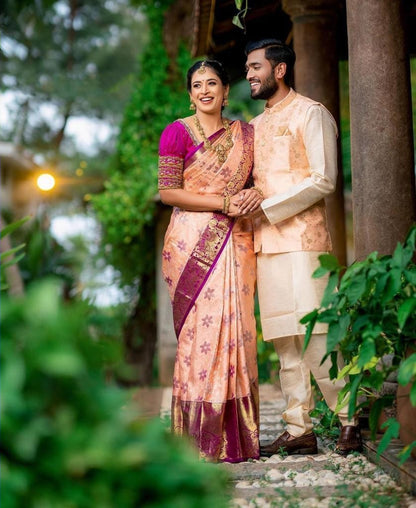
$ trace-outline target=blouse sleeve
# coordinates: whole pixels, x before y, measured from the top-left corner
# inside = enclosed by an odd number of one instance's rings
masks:
[[[158,178],[158,186],[159,190],[168,189],[178,189],[183,187],[182,182],[183,166],[185,154],[184,129],[180,122],[176,121],[166,127],[162,133],[160,140],[159,149]]]

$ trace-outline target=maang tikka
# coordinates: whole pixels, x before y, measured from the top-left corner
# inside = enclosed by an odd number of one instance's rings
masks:
[[[200,74],[204,74],[206,71],[205,61],[203,61],[200,67],[197,72]]]

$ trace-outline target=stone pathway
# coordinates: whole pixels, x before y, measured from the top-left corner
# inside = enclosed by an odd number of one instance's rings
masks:
[[[364,454],[353,453],[344,459],[332,451],[335,442],[318,438],[319,454],[308,456],[289,456],[283,457],[279,455],[245,463],[221,465],[232,474],[234,491],[231,506],[235,508],[277,507],[282,508],[343,507],[347,508],[364,507],[397,507],[416,508],[416,497],[412,497],[378,466],[369,461]],[[260,385],[260,438],[262,442],[272,441],[284,430],[281,414],[285,406],[284,401],[275,387],[271,385]]]
[[[383,465],[383,469],[374,463],[378,460],[376,454],[377,444],[366,442],[364,453],[354,453],[345,458],[335,454],[332,450],[335,444],[332,440],[318,437],[319,454],[308,456],[275,456],[245,463],[218,465],[228,471],[232,479],[232,500],[229,508],[403,508],[416,508],[416,461],[412,459],[400,468],[396,458],[397,450],[401,448],[400,443],[392,446],[390,451],[385,452],[379,462]],[[281,394],[274,385],[262,384],[260,388],[260,441],[271,442],[285,429],[281,417],[285,405]],[[160,408],[161,418],[169,416],[170,410],[171,392],[169,388],[141,390],[137,397],[150,418],[154,414],[155,407]],[[393,476],[400,479],[400,484],[394,480]],[[373,461],[368,460],[367,456],[371,457]],[[415,495],[408,494],[411,490]]]

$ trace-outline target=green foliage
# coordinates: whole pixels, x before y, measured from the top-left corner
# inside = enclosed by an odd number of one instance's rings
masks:
[[[0,290],[3,291],[8,289],[8,285],[6,281],[6,277],[5,272],[8,267],[19,262],[24,256],[23,248],[26,246],[23,242],[17,246],[9,249],[5,251],[0,254],[1,268]],[[12,233],[29,220],[29,217],[25,217],[8,225],[1,229],[0,235],[0,239],[2,239],[8,235]]]
[[[142,2],[150,26],[151,38],[147,48],[140,58],[140,71],[136,77],[131,98],[125,112],[117,147],[117,160],[105,185],[105,192],[91,198],[99,220],[103,226],[104,244],[111,245],[107,250],[108,259],[121,272],[125,282],[129,283],[142,274],[154,270],[155,253],[154,248],[154,222],[156,210],[155,198],[157,191],[158,146],[160,135],[166,125],[179,117],[185,116],[189,102],[185,88],[185,70],[189,67],[191,60],[186,50],[180,49],[177,62],[170,62],[163,41],[163,33],[164,13],[172,0],[163,0],[156,5],[152,2]]]
[[[310,416],[317,420],[314,424],[314,433],[321,437],[326,437],[332,440],[336,440],[339,436],[340,432],[339,420],[338,416],[331,411],[323,397],[319,392],[319,397],[315,405],[314,409],[310,412]],[[316,385],[315,390],[318,389]]]
[[[414,262],[416,237],[416,224],[411,229],[405,242],[398,244],[393,254],[379,257],[376,252],[371,253],[364,261],[354,263],[346,269],[338,264],[336,258],[330,255],[320,256],[320,266],[314,273],[315,278],[329,273],[329,279],[320,308],[313,311],[303,318],[300,322],[308,324],[304,348],[306,350],[315,322],[328,323],[327,350],[325,358],[331,355],[332,363],[332,375],[337,372],[335,351],[339,348],[346,362],[346,367],[339,373],[338,378],[350,376],[345,388],[340,394],[338,408],[348,403],[349,416],[352,417],[361,406],[357,401],[360,393],[370,396],[372,404],[369,419],[373,437],[377,429],[378,419],[382,409],[392,400],[390,395],[380,396],[379,389],[392,372],[398,372],[398,380],[401,385],[411,384],[411,403],[416,406],[416,353],[405,359],[406,351],[416,336],[416,266]],[[390,425],[386,440],[395,434],[395,426]],[[392,363],[382,361],[387,354],[392,356]]]
[[[226,506],[224,473],[213,465],[199,462],[196,453],[186,442],[171,435],[160,421],[142,421],[126,393],[104,378],[104,370],[122,357],[115,341],[105,340],[99,321],[92,319],[93,311],[84,303],[61,304],[58,296],[61,290],[55,280],[32,286],[24,299],[1,299],[2,337],[0,378],[1,382],[1,505],[5,508],[44,508],[67,507],[75,508],[173,507],[182,508]]]
[[[232,22],[234,25],[241,29],[245,30],[245,18],[247,14],[248,10],[248,0],[235,0],[235,4],[237,9],[238,9],[238,13],[233,17]]]
[[[130,78],[134,65],[138,46],[142,46],[147,35],[144,19],[137,8],[133,9],[127,0],[115,2],[96,2],[89,0],[78,2],[61,2],[54,0],[31,2],[11,0],[7,2],[0,17],[2,36],[0,46],[2,61],[2,89],[18,91],[10,111],[12,120],[2,127],[4,136],[8,139],[18,139],[19,144],[30,146],[39,151],[48,152],[62,141],[59,131],[66,128],[68,118],[73,115],[83,115],[100,119],[106,118],[111,122],[120,115],[120,110],[131,90]],[[41,111],[46,104],[55,114],[47,118]]]

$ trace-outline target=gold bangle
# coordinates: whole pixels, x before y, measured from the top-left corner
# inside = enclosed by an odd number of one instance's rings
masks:
[[[258,192],[263,199],[264,197],[264,195],[261,189],[257,187],[252,187],[252,190],[254,190]]]
[[[225,196],[224,199],[223,203],[223,207],[222,211],[224,214],[228,214],[230,206],[230,196]]]

